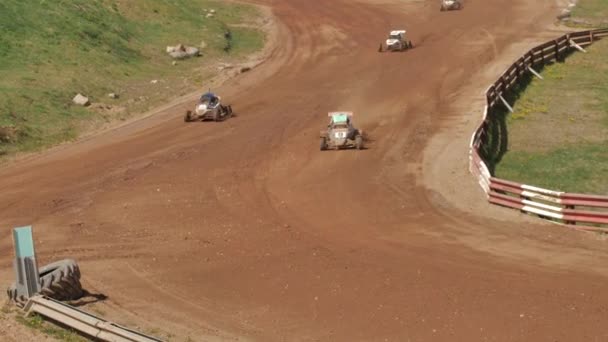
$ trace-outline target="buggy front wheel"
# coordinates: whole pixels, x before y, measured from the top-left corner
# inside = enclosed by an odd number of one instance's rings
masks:
[[[327,142],[325,137],[322,137],[320,140],[320,151],[324,151],[327,150]]]
[[[188,110],[184,116],[184,122],[188,122],[192,121],[191,118],[191,112],[189,111]]]

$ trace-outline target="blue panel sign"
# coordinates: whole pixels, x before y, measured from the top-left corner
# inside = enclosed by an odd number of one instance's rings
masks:
[[[34,249],[34,245],[31,226],[15,228],[13,230],[14,243],[16,256],[18,258],[35,257]]]

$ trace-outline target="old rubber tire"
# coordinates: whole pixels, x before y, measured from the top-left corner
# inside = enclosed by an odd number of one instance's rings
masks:
[[[78,299],[83,296],[84,292],[80,282],[80,270],[76,262],[70,258],[52,263],[38,269],[40,280],[41,294],[57,300],[65,301]],[[9,299],[18,303],[25,303],[26,299],[22,296],[17,297],[16,285],[12,284],[7,290]]]
[[[327,150],[327,143],[326,138],[322,137],[320,141],[320,151],[324,151]]]
[[[42,294],[58,300],[74,300],[82,297],[83,293],[82,287],[80,281],[80,270],[76,262],[70,259],[66,259],[44,266],[39,269],[41,292]]]
[[[358,150],[364,149],[363,148],[363,137],[361,135],[357,135],[355,139],[355,145]]]

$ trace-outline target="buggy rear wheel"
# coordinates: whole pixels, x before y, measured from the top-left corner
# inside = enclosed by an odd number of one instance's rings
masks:
[[[360,150],[363,149],[363,137],[361,135],[357,135],[355,139],[355,143],[356,149]]]

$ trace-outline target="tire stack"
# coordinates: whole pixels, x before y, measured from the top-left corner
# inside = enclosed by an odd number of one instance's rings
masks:
[[[39,268],[40,286],[41,290],[40,294],[57,300],[64,301],[76,300],[82,297],[84,293],[80,280],[81,273],[76,261],[69,259],[65,259]],[[14,284],[7,289],[8,298],[12,301],[21,304],[27,303],[27,298],[18,295],[16,289],[16,285]]]

